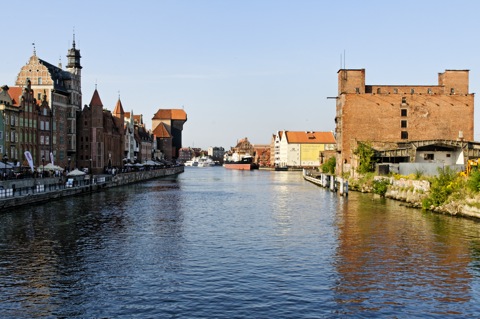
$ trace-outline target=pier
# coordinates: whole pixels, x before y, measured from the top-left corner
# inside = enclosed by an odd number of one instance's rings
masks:
[[[343,196],[348,196],[348,180],[341,177],[336,176],[332,174],[328,174],[315,171],[309,170],[304,169],[302,174],[303,174],[304,179],[318,186],[329,189],[333,192],[337,192]]]

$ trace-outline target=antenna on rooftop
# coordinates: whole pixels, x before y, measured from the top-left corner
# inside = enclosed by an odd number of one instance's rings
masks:
[[[346,61],[345,63],[345,60],[346,52],[344,48],[343,57],[343,67],[342,64],[342,58],[341,59],[340,64],[341,62],[341,68],[339,69],[343,70],[343,79],[346,80],[347,80]],[[341,56],[342,57],[342,54]]]

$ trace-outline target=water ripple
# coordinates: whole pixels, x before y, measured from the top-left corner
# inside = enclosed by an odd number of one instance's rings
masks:
[[[304,181],[299,173],[253,171],[249,172],[232,171],[221,168],[197,169],[193,168],[178,177],[157,180],[80,197],[66,199],[30,208],[21,208],[0,216],[0,317],[8,318],[445,318],[479,317],[480,246],[478,224],[473,221],[430,214],[408,209],[393,201],[372,199],[369,195],[352,193],[345,199]]]

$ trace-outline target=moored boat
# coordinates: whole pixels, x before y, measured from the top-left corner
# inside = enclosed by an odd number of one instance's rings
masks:
[[[202,157],[198,162],[198,167],[211,167],[215,166],[215,165],[214,161],[209,158],[206,158]]]
[[[239,161],[225,162],[223,166],[228,169],[245,170],[259,169],[257,164],[253,162],[253,157],[249,156],[245,156]]]
[[[198,161],[195,159],[191,159],[193,160],[186,161],[184,165],[187,166],[198,166]]]

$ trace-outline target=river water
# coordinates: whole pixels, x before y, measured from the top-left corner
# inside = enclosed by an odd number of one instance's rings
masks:
[[[342,197],[304,181],[299,172],[234,171],[221,168],[187,168],[183,174],[78,197],[59,200],[29,208],[19,208],[0,215],[0,318],[446,318],[480,317],[480,222],[410,209],[392,200],[373,199],[371,195],[351,192],[348,197]]]

